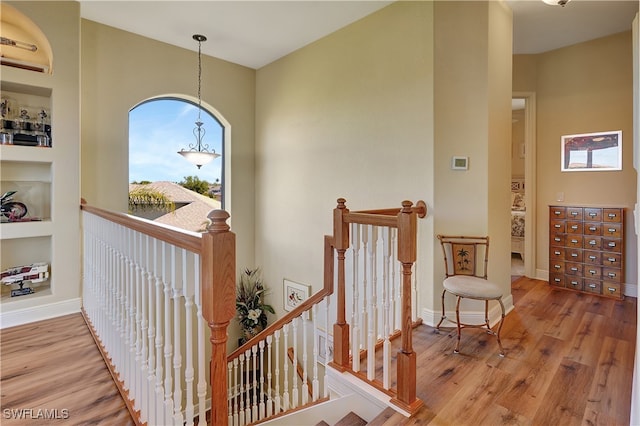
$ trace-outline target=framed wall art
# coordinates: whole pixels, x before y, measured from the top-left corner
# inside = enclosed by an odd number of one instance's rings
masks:
[[[561,171],[615,171],[622,170],[622,131],[608,131],[603,132],[567,135],[561,137]]]
[[[283,292],[284,298],[283,302],[285,311],[291,311],[297,307],[309,297],[310,293],[310,286],[292,281],[285,278],[283,281]]]

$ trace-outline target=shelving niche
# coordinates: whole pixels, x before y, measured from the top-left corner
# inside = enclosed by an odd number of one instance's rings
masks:
[[[80,158],[80,8],[76,2],[9,2],[1,2],[0,7],[2,25],[0,29],[2,36],[36,44],[44,56],[41,63],[48,71],[40,72],[3,63],[1,67],[0,96],[15,107],[25,106],[39,118],[41,126],[30,124],[24,128],[13,129],[40,132],[50,132],[51,146],[36,146],[20,136],[21,145],[0,144],[0,191],[17,190],[13,200],[26,204],[30,214],[43,220],[24,222],[0,223],[0,266],[1,270],[44,262],[48,264],[49,277],[46,281],[32,285],[36,292],[27,295],[11,297],[9,288],[0,288],[0,329],[81,311],[81,275]],[[38,58],[13,56],[14,60],[37,62]],[[6,55],[19,55],[7,47]],[[6,118],[15,118],[15,112]],[[47,114],[38,115],[43,109]]]

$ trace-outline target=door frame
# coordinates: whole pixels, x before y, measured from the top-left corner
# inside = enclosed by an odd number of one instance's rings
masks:
[[[536,278],[536,214],[536,114],[536,101],[535,92],[512,92],[512,98],[525,99],[524,122],[525,167],[525,209],[524,270],[525,277]]]

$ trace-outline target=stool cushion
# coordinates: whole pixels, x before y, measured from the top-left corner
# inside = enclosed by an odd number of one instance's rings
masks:
[[[473,276],[459,275],[446,278],[443,283],[444,289],[453,294],[458,296],[479,299],[500,299],[502,296],[502,291],[497,285],[484,279]]]

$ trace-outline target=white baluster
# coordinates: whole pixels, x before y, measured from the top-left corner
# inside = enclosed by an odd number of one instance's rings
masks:
[[[238,358],[239,362],[239,381],[240,385],[239,390],[239,402],[240,400],[239,409],[239,424],[244,425],[249,422],[245,417],[245,378],[243,374],[244,367],[244,363],[245,355],[241,354]]]
[[[399,271],[400,263],[396,261],[394,261],[392,271],[392,282],[394,286],[395,293],[394,313],[395,311],[393,331],[402,329],[402,308],[401,281],[401,276]],[[392,237],[392,254],[393,260],[397,259],[397,231],[394,227],[391,231]]]
[[[308,326],[307,321],[302,320],[303,334],[303,342],[302,346],[303,350],[302,361],[302,369],[303,373],[301,394],[302,401],[302,405],[306,405],[308,402],[309,391],[307,373],[308,375],[307,368],[308,359],[307,350],[308,343],[307,334],[307,330]]]
[[[257,345],[253,345],[251,349],[252,357],[252,365],[253,369],[252,374],[253,378],[252,383],[252,389],[253,393],[252,400],[252,421],[258,420],[258,381],[257,376],[258,372],[257,361]]]
[[[369,302],[367,298],[368,294],[368,289],[369,255],[369,228],[367,225],[363,225],[362,236],[363,247],[362,248],[363,252],[362,271],[363,275],[362,282],[362,295],[363,293],[361,316],[361,338],[362,345],[366,347],[367,343],[369,322],[368,319],[368,314],[367,310],[369,305]],[[360,358],[360,348],[358,348],[356,352],[355,348],[352,356]]]
[[[329,349],[329,331],[330,303],[331,298],[326,296],[325,301],[325,324],[326,336],[324,343],[325,362],[326,364],[324,369],[323,388],[322,397],[325,398],[329,396],[328,385],[328,363],[333,360],[331,358],[332,355]],[[354,347],[353,352],[358,356],[358,349]]]
[[[301,318],[297,317],[292,320],[293,342],[292,377],[292,397],[291,408],[297,408],[299,403],[298,376],[298,354],[297,350],[298,322]]]
[[[199,413],[199,425],[206,424],[206,398],[207,388],[206,365],[207,361],[205,355],[205,347],[206,343],[205,334],[205,322],[202,310],[202,285],[200,275],[200,260],[199,256],[194,256],[194,282],[196,286],[194,294],[197,308],[197,313],[196,317],[197,325],[197,353],[198,377],[197,390]]]
[[[314,335],[313,338],[313,366],[312,373],[313,371],[312,388],[312,401],[316,402],[319,398],[319,391],[318,368],[318,361],[319,363],[318,354],[318,329],[319,325],[318,314],[318,304],[314,304],[312,308],[312,317]],[[325,334],[328,338],[328,329]],[[330,361],[326,359],[326,364]]]
[[[172,376],[173,350],[173,343],[171,331],[172,329],[172,307],[173,303],[172,294],[172,283],[175,279],[175,272],[176,268],[175,261],[175,246],[163,245],[162,257],[164,261],[165,268],[163,269],[164,299],[164,335],[165,339],[164,350],[164,373],[165,371],[164,384],[165,418],[172,419],[174,406],[172,394],[173,384]]]
[[[258,344],[259,348],[259,366],[260,366],[258,370],[260,374],[260,387],[259,385],[260,395],[259,402],[258,409],[259,407],[258,419],[260,420],[264,418],[266,414],[265,409],[264,394],[265,396],[264,387],[265,383],[264,376],[264,356],[265,340],[261,340]]]
[[[393,260],[390,256],[391,252],[391,241],[390,228],[386,227],[382,232],[383,246],[383,286],[382,299],[383,321],[383,336],[384,340],[383,347],[383,389],[390,389],[391,347],[390,336],[391,332],[389,328],[390,320],[390,300],[391,296],[390,292],[389,273],[389,266],[392,265]]]
[[[184,374],[186,393],[185,416],[187,426],[192,426],[194,423],[195,412],[194,403],[194,344],[193,340],[194,332],[193,319],[194,315],[193,310],[193,297],[195,282],[193,275],[193,268],[189,268],[193,258],[192,254],[182,249],[183,279],[183,286],[182,288],[185,306],[185,367]]]
[[[377,260],[376,256],[378,229],[377,226],[369,226],[370,237],[371,236],[368,248],[370,275],[371,279],[369,285],[369,290],[370,294],[368,310],[367,339],[367,377],[370,381],[375,379],[375,352],[376,334],[375,336],[376,327],[375,322],[377,314],[376,298],[377,278]]]
[[[288,375],[288,363],[287,356],[288,346],[288,342],[289,322],[283,326],[283,349],[284,353],[283,362],[283,392],[282,399],[283,397],[282,406],[283,411],[288,411],[290,406],[290,401]]]
[[[361,331],[360,326],[362,309],[360,309],[359,302],[359,259],[361,236],[361,226],[356,223],[352,223],[352,239],[351,248],[353,255],[353,265],[352,269],[353,279],[352,283],[353,301],[352,322],[353,326],[352,335],[352,369],[356,372],[360,372],[360,358],[358,355],[360,348],[360,335]],[[327,358],[326,362],[329,363],[328,353],[324,352]],[[326,332],[326,336],[329,337],[329,330],[327,327]]]
[[[280,387],[280,362],[281,358],[279,357],[280,347],[280,330],[276,330],[274,333],[275,339],[275,401],[274,414],[280,413],[282,404],[281,400]]]
[[[245,351],[245,373],[246,375],[244,379],[246,393],[245,396],[245,421],[250,424],[253,420],[251,414],[251,378],[250,364],[251,360],[251,350],[249,349]]]
[[[176,258],[173,284],[173,306],[174,312],[173,317],[174,323],[173,328],[174,332],[173,343],[174,350],[173,359],[173,365],[174,375],[173,380],[174,384],[173,393],[173,404],[174,402],[173,416],[175,423],[183,423],[182,404],[182,387],[181,382],[182,376],[181,372],[182,366],[181,341],[181,316],[180,308],[182,304],[181,290],[184,283],[182,280],[182,270],[184,266],[181,261],[178,261],[176,252]],[[180,260],[183,258],[180,255]]]
[[[233,362],[228,362],[227,365],[228,372],[227,373],[227,393],[228,405],[227,410],[228,414],[228,418],[227,422],[228,426],[234,426],[233,417],[234,410],[233,401]],[[200,418],[199,421],[200,424]]]
[[[266,416],[269,417],[273,414],[272,383],[272,339],[273,341],[272,335],[268,335],[266,339],[267,345],[267,395]]]
[[[234,401],[233,402],[233,426],[239,426],[239,417],[240,395],[240,384],[238,378],[239,378],[238,365],[238,358],[233,360],[233,389],[232,387]]]
[[[155,383],[155,396],[157,403],[156,409],[158,422],[161,424],[166,424],[164,404],[163,403],[164,398],[163,379],[164,372],[163,365],[164,354],[163,349],[164,343],[163,330],[164,322],[163,320],[167,313],[164,309],[166,308],[164,297],[165,296],[163,282],[162,254],[166,243],[155,239],[154,248],[155,291],[156,301],[155,300],[156,311],[156,317],[155,321],[156,325],[155,348],[156,352]]]

